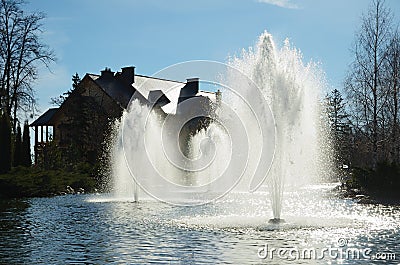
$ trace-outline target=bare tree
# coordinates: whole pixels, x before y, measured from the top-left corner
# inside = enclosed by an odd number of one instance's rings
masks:
[[[388,97],[387,112],[389,116],[391,122],[390,157],[391,162],[400,163],[400,156],[399,127],[399,111],[400,89],[399,87],[400,83],[400,33],[398,27],[394,32],[393,37],[392,37],[387,51],[386,78],[386,83],[389,90]]]
[[[362,17],[362,22],[360,30],[356,35],[355,43],[353,48],[354,60],[352,64],[345,84],[345,88],[349,99],[353,104],[353,122],[360,133],[364,134],[368,140],[371,153],[371,161],[366,161],[375,167],[378,159],[378,153],[382,139],[380,132],[380,126],[384,125],[385,120],[383,111],[386,104],[388,90],[384,83],[385,63],[387,56],[387,49],[391,34],[392,25],[392,14],[384,5],[384,0],[374,0],[367,14]]]
[[[15,131],[18,111],[22,110],[25,111],[32,110],[35,105],[35,97],[32,85],[33,81],[37,79],[38,66],[44,65],[48,68],[50,63],[56,60],[53,51],[44,43],[40,37],[42,30],[42,21],[45,17],[43,13],[36,12],[26,15],[22,9],[23,0],[0,0],[0,100],[0,105],[4,113],[12,118],[14,131]]]

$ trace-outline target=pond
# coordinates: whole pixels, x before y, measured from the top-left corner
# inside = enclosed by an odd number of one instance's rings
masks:
[[[144,198],[138,203],[113,198],[110,194],[86,195],[70,195],[47,198],[37,198],[0,201],[0,264],[201,264],[356,264],[368,262],[374,264],[398,264],[400,260],[400,206],[370,205],[358,204],[351,200],[339,199],[331,194],[332,184],[318,184],[285,191],[282,217],[287,222],[280,224],[271,224],[267,222],[272,216],[271,207],[266,190],[255,193],[232,193],[213,203],[194,207],[175,206]]]

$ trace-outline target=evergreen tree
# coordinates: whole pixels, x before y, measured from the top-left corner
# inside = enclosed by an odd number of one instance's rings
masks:
[[[22,137],[20,124],[18,124],[17,129],[15,136],[14,143],[13,162],[13,166],[16,167],[22,164],[22,141],[21,139]]]
[[[73,85],[72,83],[73,90],[76,89],[81,81],[81,80],[78,73],[74,73],[76,74],[72,76],[72,77]]]
[[[21,159],[22,157],[21,165],[28,167],[30,167],[32,163],[31,158],[30,134],[30,130],[29,126],[28,121],[25,121],[24,126],[23,132],[22,147],[22,154]]]
[[[343,163],[349,164],[350,154],[349,155],[351,129],[349,121],[349,115],[347,114],[346,107],[344,100],[340,92],[336,88],[326,97],[327,101],[327,111],[331,132],[332,139],[335,147],[338,166],[342,166]]]
[[[72,89],[69,90],[65,92],[61,95],[59,97],[51,98],[50,104],[57,106],[61,106],[61,105],[72,93],[78,86],[81,81],[81,80],[78,73],[74,73],[76,74],[72,76]]]
[[[11,126],[10,121],[8,115],[4,113],[0,115],[0,174],[8,172],[11,168]]]
[[[327,94],[328,106],[328,115],[330,124],[332,129],[336,136],[346,132],[346,128],[348,124],[348,120],[349,116],[346,111],[344,100],[340,92],[336,89],[334,89],[328,96]]]

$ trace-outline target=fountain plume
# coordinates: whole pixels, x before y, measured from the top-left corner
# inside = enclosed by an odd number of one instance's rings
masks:
[[[235,57],[230,60],[230,65],[241,70],[252,79],[261,90],[273,112],[276,128],[276,148],[274,160],[269,174],[271,178],[267,183],[271,194],[273,217],[280,219],[284,186],[288,184],[293,185],[304,184],[318,174],[322,169],[318,163],[319,151],[318,144],[319,130],[319,98],[324,84],[317,66],[314,62],[303,65],[301,52],[291,47],[290,42],[286,39],[281,49],[276,48],[271,34],[264,32],[260,37],[255,47],[243,51],[241,56]]]

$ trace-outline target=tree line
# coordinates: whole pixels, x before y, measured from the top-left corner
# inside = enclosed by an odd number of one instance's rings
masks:
[[[22,138],[19,117],[24,114],[26,119],[26,113],[35,111],[36,105],[35,92],[32,85],[38,76],[38,69],[43,66],[47,67],[55,60],[55,56],[53,52],[41,39],[41,34],[43,30],[43,26],[42,22],[45,16],[42,12],[25,12],[23,8],[25,0],[0,0],[0,125],[0,143],[1,148],[0,153],[0,171],[5,172],[9,170],[12,165],[16,166],[21,165],[30,165],[30,146],[28,152],[29,138],[29,127],[26,120],[24,123],[24,134]]]

